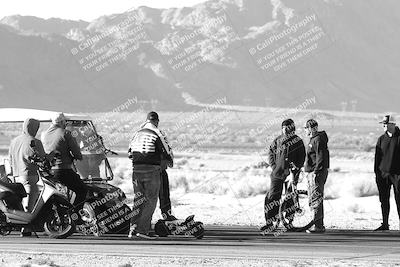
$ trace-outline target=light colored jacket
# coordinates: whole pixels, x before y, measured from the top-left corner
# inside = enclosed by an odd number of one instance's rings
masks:
[[[42,136],[42,140],[45,152],[49,154],[53,152],[60,152],[60,157],[56,159],[54,169],[72,169],[72,164],[74,159],[82,160],[82,156],[79,145],[77,144],[76,139],[72,136],[71,132],[58,126],[53,124]]]
[[[32,156],[36,153],[41,157],[45,156],[45,152],[41,141],[35,138],[38,131],[40,125],[40,121],[30,118],[25,120],[23,124],[23,133],[12,140],[10,146],[9,151],[9,155],[13,176],[17,177],[18,176],[33,176],[37,175],[38,167],[34,164],[30,163],[29,157]],[[32,149],[31,144],[33,141],[35,145]]]

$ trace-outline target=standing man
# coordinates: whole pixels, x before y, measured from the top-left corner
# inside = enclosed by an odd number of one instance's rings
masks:
[[[76,193],[76,197],[74,204],[78,212],[82,209],[85,201],[88,189],[79,176],[73,169],[73,160],[82,160],[82,155],[79,146],[69,130],[66,130],[66,119],[63,113],[58,113],[52,120],[52,124],[47,131],[43,133],[42,138],[45,151],[49,154],[52,152],[59,152],[60,156],[56,158],[55,165],[53,168],[54,174],[54,178],[58,180],[68,188]]]
[[[391,187],[393,184],[396,204],[398,213],[400,218],[400,131],[395,122],[395,118],[391,115],[386,115],[380,123],[382,123],[385,133],[381,136],[379,138],[376,145],[374,170],[376,177],[376,181],[379,193],[379,198],[381,203],[381,207],[383,222],[381,226],[374,231],[389,230],[390,193]]]
[[[161,136],[159,137],[164,139],[163,145],[165,143],[169,149],[167,152],[169,156],[168,158],[162,157],[161,164],[161,181],[159,195],[160,208],[162,215],[163,219],[168,221],[172,221],[178,219],[172,215],[169,185],[169,180],[167,170],[168,167],[172,168],[173,166],[173,154],[172,150],[169,145],[166,134],[160,130]]]
[[[136,236],[141,238],[150,239],[149,233],[151,226],[151,220],[156,207],[159,194],[161,179],[161,161],[163,157],[172,165],[173,160],[169,152],[170,150],[161,133],[158,128],[159,121],[159,117],[157,113],[153,111],[147,115],[147,120],[142,126],[140,130],[136,132],[130,143],[128,152],[129,156],[132,160],[133,168],[132,179],[135,194],[133,208],[133,216],[131,220],[131,228],[128,237]]]
[[[35,154],[41,157],[46,156],[41,141],[35,138],[36,135],[40,126],[40,121],[30,118],[29,118],[24,121],[22,134],[12,140],[9,150],[9,155],[11,166],[11,170],[16,182],[23,184],[27,195],[22,202],[25,211],[31,212],[33,209],[39,193],[37,183],[39,179],[37,171],[38,171],[38,167],[30,162],[29,157]],[[23,228],[21,232],[21,236],[31,236],[31,230],[27,228]],[[30,144],[34,142],[35,146],[33,148]]]
[[[282,134],[275,139],[269,148],[269,164],[272,168],[270,189],[265,198],[264,213],[265,213],[266,225],[259,229],[263,232],[270,232],[274,230],[274,222],[276,222],[278,218],[278,213],[280,200],[282,193],[284,181],[290,173],[291,163],[293,163],[298,170],[303,166],[305,157],[305,149],[304,144],[301,138],[295,134],[295,125],[293,119],[287,119],[282,122]]]
[[[317,121],[313,119],[309,119],[306,123],[304,128],[307,136],[310,138],[306,153],[305,172],[307,173],[309,200],[310,206],[314,211],[314,229],[308,230],[311,233],[321,233],[325,232],[324,219],[323,199],[324,195],[324,186],[327,180],[330,161],[328,146],[328,138],[325,131],[318,131],[318,125]]]

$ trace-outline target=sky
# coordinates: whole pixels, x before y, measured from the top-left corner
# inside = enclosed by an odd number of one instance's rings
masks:
[[[53,17],[75,20],[81,19],[83,20],[90,21],[103,15],[107,15],[115,13],[121,13],[127,10],[141,6],[146,6],[158,8],[164,8],[190,6],[207,1],[205,0],[0,0],[0,19],[6,16],[18,14],[21,15],[27,15],[39,17],[47,19]]]

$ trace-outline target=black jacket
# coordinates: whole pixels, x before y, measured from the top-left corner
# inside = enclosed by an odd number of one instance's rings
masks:
[[[320,131],[322,132],[318,132],[312,136],[306,150],[307,151],[306,155],[305,172],[319,172],[326,169],[330,168],[330,159],[328,145],[328,137],[325,131]]]
[[[273,170],[271,175],[275,177],[279,177],[283,178],[284,174],[288,171],[290,167],[290,163],[293,162],[299,169],[303,166],[305,158],[305,149],[304,144],[302,140],[299,136],[293,134],[288,136],[282,135],[278,136],[269,147],[269,163]]]
[[[143,128],[137,132],[130,143],[128,152],[132,161],[133,165],[156,165],[160,166],[162,157],[170,159],[170,156],[166,152],[163,146],[162,142],[156,132],[149,129]]]
[[[379,137],[376,145],[375,158],[374,170],[377,176],[381,176],[382,172],[387,173],[400,175],[400,131],[398,127],[396,127],[395,132],[392,137],[389,137],[387,133],[386,133]]]

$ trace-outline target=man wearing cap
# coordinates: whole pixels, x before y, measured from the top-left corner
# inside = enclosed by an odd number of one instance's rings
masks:
[[[34,164],[30,163],[29,157],[35,154],[41,157],[46,156],[41,141],[35,138],[36,135],[40,126],[40,121],[30,118],[24,120],[22,134],[12,140],[9,150],[9,155],[12,174],[15,178],[15,181],[23,184],[23,185],[28,196],[23,199],[23,206],[26,211],[31,212],[33,209],[39,193],[37,183],[39,179],[37,171],[38,171],[38,167]],[[23,228],[20,236],[31,236],[31,231],[27,228]],[[35,145],[32,146],[32,141]]]
[[[54,174],[54,178],[58,180],[68,188],[76,193],[76,198],[74,204],[78,210],[78,212],[82,209],[88,190],[86,186],[80,178],[80,177],[73,169],[73,160],[82,160],[82,155],[79,146],[69,130],[66,130],[66,119],[63,113],[58,113],[52,120],[52,124],[42,136],[42,140],[46,153],[59,152],[60,156],[56,158],[55,165],[53,168]]]
[[[386,115],[382,121],[380,122],[383,126],[385,133],[381,136],[379,138],[376,145],[374,171],[376,175],[376,181],[379,193],[379,197],[381,204],[382,217],[383,221],[381,226],[376,229],[376,231],[389,230],[390,191],[393,184],[396,204],[399,217],[400,219],[400,130],[396,125],[395,118],[391,115]]]
[[[142,238],[150,238],[149,233],[151,225],[151,220],[156,206],[160,188],[161,180],[161,167],[162,159],[166,159],[171,167],[173,163],[172,152],[169,146],[158,127],[159,121],[159,117],[157,113],[153,111],[147,115],[147,120],[135,134],[130,143],[128,152],[133,164],[133,170],[132,179],[135,194],[133,208],[133,216],[131,220],[131,227],[129,237],[136,236]]]
[[[301,138],[295,134],[295,122],[291,119],[287,119],[282,122],[282,134],[273,141],[269,148],[269,165],[272,167],[270,189],[266,196],[264,208],[266,223],[267,224],[260,229],[263,233],[275,230],[273,225],[278,219],[279,202],[281,197],[284,183],[291,170],[297,172],[303,166],[305,158],[305,149],[304,144]],[[292,168],[291,165],[293,165],[297,168]]]
[[[307,175],[309,198],[309,203],[314,212],[314,229],[307,230],[310,233],[321,233],[325,232],[323,202],[324,192],[324,188],[328,175],[328,171],[330,163],[330,159],[328,145],[328,137],[325,131],[318,131],[318,122],[313,119],[309,119],[306,123],[304,128],[307,135],[310,139],[306,150],[305,171]]]

